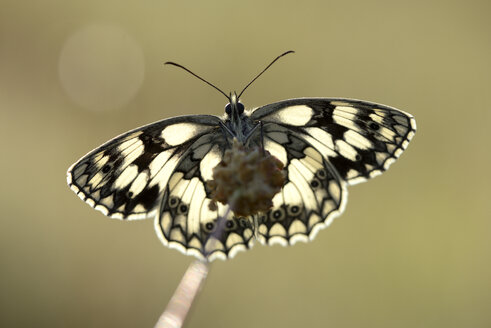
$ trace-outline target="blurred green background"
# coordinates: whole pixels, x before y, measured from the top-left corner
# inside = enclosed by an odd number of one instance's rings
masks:
[[[161,65],[166,60],[178,61],[227,91],[241,88],[276,55],[293,48],[297,53],[282,59],[241,97],[248,108],[284,99],[309,96],[348,97],[384,103],[414,114],[419,130],[405,154],[387,173],[369,182],[352,187],[346,212],[328,229],[321,231],[314,242],[289,248],[258,246],[228,262],[216,261],[187,323],[191,327],[491,327],[491,213],[490,198],[491,42],[490,1],[132,1],[0,1],[0,126],[1,140],[0,317],[1,327],[153,327],[192,259],[161,245],[155,234],[152,220],[129,222],[110,220],[83,203],[66,187],[65,172],[82,155],[116,135],[138,126],[178,114],[222,114],[226,100],[218,93],[181,70]]]

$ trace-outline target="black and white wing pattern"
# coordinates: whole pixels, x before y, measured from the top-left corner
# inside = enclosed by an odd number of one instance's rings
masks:
[[[358,100],[326,98],[299,98],[271,104],[246,113],[240,118],[249,131],[256,131],[250,136],[249,145],[262,145],[285,165],[286,180],[282,190],[273,197],[273,208],[266,213],[252,217],[236,217],[222,204],[210,208],[211,196],[205,181],[211,180],[213,168],[221,161],[224,153],[231,145],[231,127],[229,119],[208,115],[182,116],[164,120],[130,131],[111,140],[84,156],[67,171],[68,186],[86,203],[110,217],[122,219],[137,219],[155,216],[155,226],[158,236],[164,244],[186,254],[209,260],[231,258],[239,251],[250,249],[257,238],[263,244],[292,244],[313,239],[318,231],[331,223],[344,209],[347,199],[347,186],[381,174],[406,148],[416,129],[415,122],[411,115],[390,107]]]
[[[264,244],[271,244],[292,245],[299,241],[306,241],[313,238],[319,230],[327,225],[338,215],[343,211],[347,199],[346,184],[332,165],[320,152],[296,132],[287,127],[274,123],[264,122],[264,144],[266,149],[285,164],[286,176],[286,182],[282,189],[273,199],[273,207],[269,212],[257,216],[258,230],[258,240]]]
[[[329,225],[335,217],[341,213],[347,200],[346,186],[365,181],[382,173],[398,158],[408,145],[416,130],[416,123],[411,115],[390,107],[365,101],[337,98],[297,98],[260,107],[251,113],[250,117],[253,122],[262,122],[265,148],[282,161],[287,171],[287,180],[284,189],[273,198],[273,208],[267,213],[257,217],[259,242],[270,244],[293,244],[298,241],[307,241],[313,239],[319,230]]]
[[[212,179],[212,170],[222,159],[224,148],[213,140],[213,136],[205,135],[196,141],[182,156],[181,160],[172,174],[165,189],[158,214],[155,221],[155,227],[158,235],[164,245],[177,249],[186,254],[211,261],[217,258],[224,259],[233,257],[239,251],[243,251],[252,247],[254,240],[254,228],[251,220],[243,217],[235,217],[232,212],[228,211],[224,205],[218,203],[216,211],[210,209],[211,196],[205,181]],[[222,228],[217,232],[220,217],[224,220]]]
[[[214,141],[218,145],[223,144],[224,140],[219,124],[220,118],[210,115],[178,116],[132,130],[113,139],[87,154],[69,168],[67,175],[67,182],[71,189],[86,203],[110,217],[122,219],[139,219],[153,216],[171,175],[179,164],[183,154],[187,153],[195,146],[196,142],[204,137]]]

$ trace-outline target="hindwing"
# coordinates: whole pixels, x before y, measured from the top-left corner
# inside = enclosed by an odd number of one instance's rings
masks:
[[[206,181],[212,179],[212,170],[221,161],[224,150],[225,144],[220,144],[215,140],[211,140],[209,135],[205,135],[193,143],[182,156],[167,184],[155,222],[156,231],[164,245],[177,249],[184,253],[211,261],[216,258],[226,259],[233,256],[238,252],[252,247],[254,231],[251,220],[241,217],[235,217],[231,211],[227,211],[226,207],[220,203],[216,204],[215,210],[210,208],[211,198],[210,193],[206,186]]]
[[[298,241],[307,241],[313,239],[319,230],[329,225],[335,217],[342,213],[347,199],[346,183],[340,177],[335,169],[320,153],[317,149],[290,129],[274,123],[264,123],[264,141],[265,149],[285,163],[286,181],[282,189],[273,199],[273,208],[266,213],[256,216],[258,227],[258,239],[261,243],[270,244],[278,243],[283,245],[294,244]]]

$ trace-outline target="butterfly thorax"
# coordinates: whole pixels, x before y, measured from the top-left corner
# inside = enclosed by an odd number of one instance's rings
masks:
[[[253,125],[248,116],[244,112],[244,106],[239,100],[235,92],[230,94],[229,99],[229,103],[225,106],[226,118],[224,123],[227,129],[227,137],[232,139],[235,138],[242,143],[246,143],[249,137],[250,137],[250,133],[253,129]]]

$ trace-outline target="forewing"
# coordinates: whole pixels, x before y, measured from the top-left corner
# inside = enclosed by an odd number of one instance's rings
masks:
[[[67,173],[67,182],[71,189],[86,203],[110,217],[124,219],[134,219],[143,218],[153,215],[154,211],[172,173],[179,162],[181,157],[196,140],[206,135],[212,138],[218,138],[223,136],[219,127],[220,118],[209,115],[178,116],[141,127],[114,138],[86,155],[70,167]]]
[[[265,149],[285,163],[286,182],[283,188],[273,199],[273,208],[267,213],[257,216],[258,230],[258,240],[265,244],[293,244],[299,241],[307,241],[313,239],[319,230],[329,225],[335,217],[342,213],[347,199],[346,183],[340,178],[336,171],[326,159],[309,143],[290,129],[278,124],[271,123],[263,125]]]
[[[363,101],[339,98],[298,98],[267,105],[254,111],[251,115],[252,121],[262,121],[265,126],[269,123],[279,124],[295,132],[313,146],[329,161],[339,174],[341,178],[351,184],[355,184],[380,174],[387,169],[401,154],[407,147],[416,130],[416,124],[414,118],[409,114],[394,108],[379,104]]]
[[[193,143],[183,155],[170,178],[161,201],[160,209],[155,221],[155,227],[162,242],[169,247],[177,249],[186,254],[211,261],[217,258],[226,259],[234,256],[237,252],[252,247],[253,243],[254,230],[250,219],[236,217],[219,202],[215,210],[210,209],[211,196],[205,182],[212,179],[212,170],[221,160],[225,146],[225,141],[211,140],[209,135],[205,135]]]

